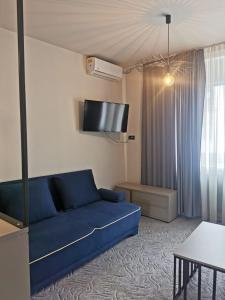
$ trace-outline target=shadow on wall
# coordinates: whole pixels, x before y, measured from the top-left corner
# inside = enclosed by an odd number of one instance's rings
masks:
[[[75,130],[81,132],[82,130],[83,124],[84,108],[84,100],[83,102],[81,98],[75,98],[73,102],[74,102],[74,118],[74,122]]]

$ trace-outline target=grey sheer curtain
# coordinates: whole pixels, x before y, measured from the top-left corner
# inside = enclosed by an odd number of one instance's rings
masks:
[[[203,128],[201,150],[201,181],[202,203],[202,218],[207,221],[225,224],[225,43],[213,46],[204,49],[204,53],[206,69],[206,90],[203,119]]]
[[[204,56],[204,50],[198,50],[185,53],[177,58],[178,60],[187,62],[186,64],[180,78],[175,85],[176,112],[177,118],[177,186],[178,208],[178,213],[190,217],[194,217],[201,216],[201,196],[200,173],[201,143],[204,103],[206,78]]]
[[[176,74],[176,81],[174,86],[170,87],[164,87],[162,80],[165,73],[162,67],[153,66],[144,68],[143,105],[142,144],[142,176],[141,180],[143,184],[177,189],[178,203],[178,214],[190,217],[201,216],[200,171],[200,156],[202,124],[204,102],[205,86],[205,72],[204,55],[203,50],[198,50],[185,53],[176,57],[177,62],[181,64],[180,72]]]
[[[175,139],[175,100],[171,89],[165,89],[162,83],[162,79],[164,75],[164,70],[162,67],[152,66],[144,66],[143,89],[142,133],[142,163],[141,178],[142,184],[144,184],[169,188],[176,188],[176,162]]]

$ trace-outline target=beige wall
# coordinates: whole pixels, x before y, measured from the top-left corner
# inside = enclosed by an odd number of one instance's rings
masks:
[[[135,135],[135,141],[131,140],[127,145],[127,178],[128,181],[140,183],[141,177],[141,110],[142,96],[143,78],[143,74],[135,69],[130,73],[126,75],[126,100],[130,105],[130,110],[128,131],[129,133]]]
[[[88,168],[93,168],[98,186],[110,187],[125,179],[124,144],[116,144],[99,134],[85,134],[79,130],[79,103],[85,99],[111,100],[118,102],[122,101],[122,83],[93,77],[86,74],[83,56],[78,54],[28,37],[25,42],[26,58],[26,75],[27,97],[28,127],[29,173],[31,177],[59,172],[63,172]],[[0,139],[1,143],[0,152],[0,181],[18,178],[21,176],[20,165],[19,109],[17,72],[16,38],[14,33],[0,29]]]
[[[0,29],[0,181],[17,178],[21,176],[20,142],[20,131],[19,108],[17,61],[18,54],[17,53],[17,44],[13,34],[7,31]]]

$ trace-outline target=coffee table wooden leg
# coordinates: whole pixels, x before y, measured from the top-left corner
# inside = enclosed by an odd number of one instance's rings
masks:
[[[216,285],[217,275],[217,271],[215,270],[213,270],[213,292],[212,299],[215,300],[216,298]]]
[[[198,300],[201,300],[201,267],[199,264],[198,269]]]

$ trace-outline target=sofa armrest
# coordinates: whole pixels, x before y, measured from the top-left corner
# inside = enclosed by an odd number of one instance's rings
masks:
[[[98,190],[102,199],[113,202],[122,202],[126,201],[125,197],[125,193],[123,192],[117,192],[112,190],[106,189],[104,189],[102,188]]]

